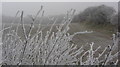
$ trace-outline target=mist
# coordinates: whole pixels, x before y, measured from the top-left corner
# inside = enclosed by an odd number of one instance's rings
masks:
[[[72,8],[76,10],[76,14],[81,12],[85,9],[92,6],[98,6],[103,4],[108,6],[113,7],[117,12],[118,7],[118,3],[116,2],[3,2],[2,5],[2,14],[5,15],[10,16],[14,16],[17,11],[19,10],[23,10],[25,13],[25,15],[35,15],[38,10],[40,9],[41,5],[42,5],[44,6],[45,16],[51,15],[55,15],[66,14],[66,12]]]
[[[0,43],[0,53],[2,53],[0,57],[0,65],[34,65],[56,65],[83,65],[118,65],[119,60],[118,55],[119,54],[118,47],[118,42],[120,42],[120,32],[118,28],[120,28],[120,26],[118,23],[118,16],[120,16],[118,12],[118,3],[116,2],[18,2],[6,2],[2,3],[2,21],[0,33],[2,33],[0,37],[1,42]],[[76,11],[75,15],[73,14],[74,12],[75,11],[70,9],[75,9]],[[66,15],[65,15],[69,9],[70,10],[72,10]],[[44,11],[45,11],[44,16],[40,14]],[[15,14],[19,9],[19,14]],[[42,10],[41,7],[42,4],[43,8]],[[41,9],[41,12],[37,12],[40,10]]]

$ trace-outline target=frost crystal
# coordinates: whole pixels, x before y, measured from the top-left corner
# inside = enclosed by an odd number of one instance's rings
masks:
[[[117,51],[114,55],[112,52],[113,48],[114,50],[116,46],[118,46],[117,42],[119,41],[115,38],[115,35],[113,35],[113,41],[114,41],[113,45],[110,45],[109,48],[107,46],[101,53],[100,52],[98,56],[94,56],[101,47],[99,47],[95,49],[93,48],[94,44],[94,42],[93,41],[90,45],[90,47],[88,50],[84,50],[83,47],[85,46],[82,46],[79,48],[73,43],[70,42],[75,35],[80,34],[92,33],[93,31],[76,32],[76,33],[70,35],[68,32],[69,28],[69,24],[70,24],[73,18],[75,10],[68,11],[67,15],[64,19],[60,25],[56,26],[57,30],[58,31],[54,32],[52,31],[54,26],[56,22],[56,19],[53,24],[48,31],[44,34],[43,33],[44,29],[40,29],[42,28],[40,26],[34,35],[31,34],[34,27],[34,23],[39,13],[43,13],[42,8],[39,10],[36,16],[31,18],[33,22],[30,26],[30,28],[28,32],[28,36],[27,33],[23,20],[23,12],[22,10],[21,19],[21,25],[19,24],[16,26],[18,27],[13,30],[10,28],[13,26],[5,28],[4,29],[0,31],[1,33],[5,33],[5,30],[9,30],[9,33],[4,34],[3,39],[1,45],[2,43],[2,48],[3,48],[2,52],[3,58],[2,57],[3,63],[3,64],[12,65],[49,65],[106,65],[110,63],[110,61],[117,57],[118,53]],[[18,34],[19,26],[22,26],[22,29],[24,37],[22,40],[22,37],[19,35]],[[115,60],[115,63],[113,64],[117,65],[118,61],[119,60]],[[109,50],[107,53],[106,51],[109,49]],[[51,19],[54,20],[54,18]],[[38,25],[41,26],[41,24]],[[86,60],[83,59],[86,58]],[[103,59],[100,58],[102,57]],[[104,56],[105,58],[103,58]],[[106,54],[106,57],[105,56]]]

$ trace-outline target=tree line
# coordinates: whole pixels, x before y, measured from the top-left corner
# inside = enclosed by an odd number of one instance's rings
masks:
[[[117,25],[118,23],[118,15],[119,15],[120,15],[120,14],[117,14],[119,13],[112,7],[111,7],[104,5],[99,5],[101,6],[89,7],[87,8],[82,12],[77,15],[74,16],[73,22],[87,22],[91,24],[100,25],[105,25],[110,24]]]

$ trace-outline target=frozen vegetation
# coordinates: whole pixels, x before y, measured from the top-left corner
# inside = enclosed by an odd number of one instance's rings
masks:
[[[71,9],[71,10],[67,12],[67,14],[64,18],[60,25],[56,26],[57,31],[55,32],[52,31],[53,27],[55,24],[57,19],[55,19],[53,18],[48,20],[52,20],[54,22],[49,30],[44,34],[43,35],[43,30],[46,28],[41,28],[41,24],[39,24],[39,27],[34,35],[31,35],[32,31],[33,27],[34,29],[34,24],[36,21],[36,19],[40,14],[42,18],[44,14],[44,12],[41,6],[41,8],[38,12],[35,17],[30,17],[32,20],[32,22],[28,31],[26,31],[23,19],[24,12],[22,11],[20,12],[18,11],[15,17],[15,19],[17,15],[20,14],[20,22],[15,29],[12,29],[12,23],[10,27],[5,28],[3,27],[4,29],[0,31],[0,33],[3,33],[4,35],[4,37],[0,37],[2,38],[2,64],[5,65],[111,65],[109,64],[117,65],[118,61],[118,52],[114,52],[114,49],[117,49],[118,43],[118,39],[114,33],[113,36],[113,44],[105,48],[102,52],[98,52],[98,51],[101,47],[101,44],[99,47],[95,48],[93,48],[94,44],[94,42],[91,42],[91,44],[89,44],[89,49],[87,50],[82,49],[86,46],[82,46],[79,48],[76,47],[78,46],[71,42],[73,37],[78,34],[88,34],[93,32],[95,31],[89,31],[77,32],[73,34],[69,34],[68,31],[70,29],[69,26],[73,18],[75,10]],[[21,27],[22,25],[22,30],[21,32],[23,33],[24,39],[21,39],[21,35],[20,37],[17,32],[20,25]],[[6,30],[9,30],[9,32],[5,34],[4,33],[5,29]]]

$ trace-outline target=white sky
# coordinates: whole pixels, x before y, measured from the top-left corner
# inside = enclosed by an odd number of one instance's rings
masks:
[[[30,14],[35,15],[38,10],[39,10],[41,5],[45,6],[44,7],[45,13],[45,15],[55,15],[64,14],[68,11],[66,10],[70,10],[72,8],[76,9],[76,13],[78,13],[82,11],[88,7],[92,6],[96,6],[104,4],[112,7],[116,9],[116,11],[118,7],[117,2],[3,2],[2,5],[2,13],[5,15],[14,16],[17,11],[20,10],[24,10],[24,11],[26,15]]]
[[[51,15],[62,14],[66,13],[66,11],[72,8],[76,9],[77,11],[77,13],[84,10],[86,8],[90,6],[97,6],[102,4],[106,4],[106,5],[114,7],[116,9],[118,8],[117,3],[119,0],[0,0],[1,2],[0,1],[0,7],[2,10],[2,11],[0,10],[0,14],[11,15],[9,16],[14,16],[18,9],[19,10],[25,10],[23,11],[27,14],[25,15],[30,14],[34,14],[39,10],[41,5],[45,6],[44,7],[45,13],[47,15]],[[87,3],[82,3],[82,2],[86,2]],[[2,2],[3,5],[1,5],[1,3]],[[10,3],[13,2],[15,3]],[[17,2],[19,3],[16,3]],[[21,2],[23,3],[20,3]],[[39,3],[36,3],[37,2]],[[53,3],[54,2],[56,3]]]
[[[120,0],[0,0],[3,2],[116,2],[120,1]]]

